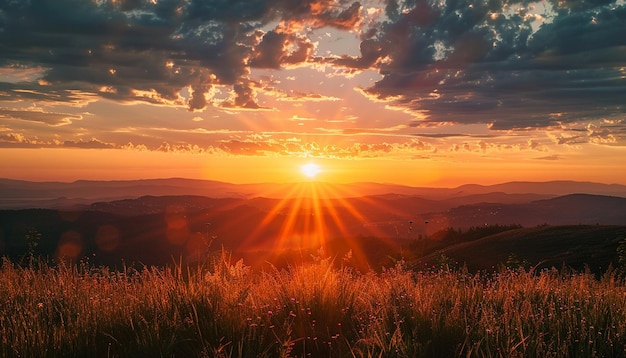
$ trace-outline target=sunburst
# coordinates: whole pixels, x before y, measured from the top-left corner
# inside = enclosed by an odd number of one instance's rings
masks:
[[[322,171],[319,165],[318,165],[314,163],[308,163],[306,164],[305,164],[300,167],[300,171],[306,176],[312,179],[316,177]]]
[[[331,184],[313,181],[311,182],[294,184],[289,193],[266,212],[263,219],[240,246],[238,250],[256,252],[260,254],[255,258],[261,262],[273,262],[285,251],[321,249],[327,253],[327,247],[332,240],[343,240],[346,245],[351,248],[353,256],[353,264],[362,268],[367,268],[370,264],[357,234],[351,231],[345,224],[346,219],[357,220],[365,225],[372,220],[358,210],[356,203],[371,205],[381,205],[366,197],[360,197],[359,193],[345,192],[345,188],[341,188]],[[394,244],[383,231],[378,230],[376,225],[368,225],[368,229],[374,237],[378,237],[383,242]],[[260,239],[265,235],[266,229],[278,222],[281,223],[273,239]],[[389,212],[394,212],[394,208],[384,208]]]

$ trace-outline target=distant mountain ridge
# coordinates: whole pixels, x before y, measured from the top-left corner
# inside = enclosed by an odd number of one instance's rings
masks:
[[[316,196],[322,193],[329,198],[344,198],[394,194],[408,196],[416,196],[432,200],[452,200],[474,196],[484,196],[484,201],[489,202],[508,196],[508,202],[518,202],[529,201],[524,195],[534,195],[534,200],[579,193],[585,194],[614,196],[626,198],[626,185],[568,181],[530,182],[513,182],[491,185],[468,184],[453,188],[412,187],[403,185],[365,182],[348,184],[310,183],[280,183],[236,184],[207,180],[170,178],[164,179],[122,180],[116,181],[95,181],[81,180],[69,183],[63,182],[37,182],[9,179],[0,179],[0,208],[26,208],[30,207],[53,208],[83,204],[87,205],[99,201],[107,201],[136,198],[144,196],[170,196],[193,195],[215,198],[231,198],[248,199],[256,197],[271,198],[275,199]]]
[[[7,179],[0,179],[0,197],[4,198],[45,200],[63,197],[70,198],[97,199],[117,198],[130,198],[148,195],[191,195],[195,193],[202,193],[206,196],[219,197],[238,197],[245,196],[245,187],[238,185],[217,181],[172,178],[168,179],[152,179],[109,181],[94,181],[82,180],[71,182],[36,182]]]
[[[619,184],[607,184],[591,182],[584,182],[560,180],[558,181],[534,182],[527,182],[517,181],[491,185],[486,186],[474,184],[463,185],[457,188],[459,190],[466,190],[475,194],[495,192],[520,193],[549,194],[557,196],[561,196],[569,194],[576,194],[580,193],[624,197],[626,186]]]
[[[413,242],[444,242],[445,229],[468,230],[498,225],[532,228],[553,225],[585,225],[592,227],[626,224],[626,198],[591,194],[570,194],[556,197],[544,194],[510,194],[495,192],[435,199],[399,194],[389,194],[342,198],[309,200],[298,198],[280,199],[257,196],[250,198],[216,198],[194,195],[148,195],[135,198],[94,202],[61,209],[39,209],[35,208],[0,210],[0,256],[19,257],[24,255],[29,230],[33,229],[43,235],[39,253],[51,255],[68,240],[80,243],[81,255],[96,254],[101,263],[112,264],[126,258],[149,264],[167,264],[172,256],[189,255],[213,247],[222,247],[247,260],[257,260],[289,250],[317,250],[322,242],[368,254],[400,251],[401,245]],[[503,246],[499,254],[508,255],[510,248]],[[614,252],[615,241],[611,241],[609,251]],[[528,249],[532,251],[541,246],[532,244]]]

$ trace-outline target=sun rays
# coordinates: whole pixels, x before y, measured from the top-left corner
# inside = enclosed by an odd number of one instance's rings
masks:
[[[360,241],[364,236],[375,237],[384,245],[395,245],[393,238],[374,224],[375,219],[362,212],[362,207],[383,205],[381,203],[368,197],[364,197],[356,193],[347,193],[332,184],[312,181],[295,184],[284,198],[266,210],[263,218],[240,245],[236,251],[256,253],[255,257],[257,262],[276,262],[277,257],[287,258],[295,263],[301,258],[289,257],[290,253],[307,253],[320,251],[330,255],[341,255],[341,252],[333,252],[332,248],[341,247],[352,252],[352,265],[366,269],[370,267],[370,263]],[[385,211],[394,215],[394,208],[385,208]]]

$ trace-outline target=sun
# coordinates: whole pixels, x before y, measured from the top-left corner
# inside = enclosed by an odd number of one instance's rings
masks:
[[[321,168],[316,164],[312,163],[308,163],[303,165],[300,167],[301,172],[306,176],[310,178],[314,178],[315,177],[321,172]]]

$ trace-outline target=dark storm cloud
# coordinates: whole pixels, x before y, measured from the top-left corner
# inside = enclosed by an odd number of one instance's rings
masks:
[[[179,91],[190,86],[194,93],[186,104],[192,110],[204,108],[215,100],[209,97],[213,85],[230,85],[237,95],[230,104],[251,108],[259,107],[253,102],[253,87],[246,85],[251,67],[275,68],[306,62],[314,46],[309,40],[290,32],[289,27],[264,33],[259,29],[272,22],[288,24],[300,21],[313,28],[329,26],[341,29],[353,28],[360,21],[360,4],[324,0],[227,0],[134,0],[112,1],[58,0],[32,0],[28,1],[4,1],[0,3],[0,67],[26,66],[44,68],[45,72],[38,82],[17,84],[0,81],[0,99],[29,99],[59,101],[89,94],[120,101],[143,101],[153,103],[180,103]],[[296,50],[287,51],[288,44]]]
[[[623,117],[626,110],[623,104],[626,97],[626,5],[612,1],[552,1],[552,15],[535,31],[533,21],[537,19],[530,9],[540,3],[499,0],[483,1],[446,0],[442,2],[389,0],[386,9],[388,20],[364,32],[368,37],[361,42],[361,56],[337,58],[333,63],[351,68],[378,68],[383,78],[364,92],[374,98],[393,101],[395,105],[427,115],[423,123],[487,123],[494,129],[513,129],[537,127],[549,127],[563,123],[618,117]]]
[[[185,105],[191,110],[200,110],[211,105],[257,109],[256,92],[266,89],[248,77],[252,68],[278,69],[315,61],[333,64],[351,73],[365,69],[376,69],[384,78],[363,91],[373,99],[392,101],[395,107],[425,115],[415,126],[445,123],[484,123],[497,130],[558,127],[564,124],[624,117],[626,90],[626,4],[610,0],[551,0],[544,2],[509,0],[380,0],[386,16],[364,23],[364,16],[375,1],[368,1],[366,5],[350,0],[117,0],[25,0],[0,2],[0,68],[42,68],[42,77],[35,81],[14,83],[0,78],[0,100],[29,100],[75,103],[100,97],[124,102],[139,101],[157,104]],[[306,37],[309,29],[331,27],[341,30],[359,29],[362,24],[359,56],[314,57],[315,43]],[[212,98],[214,86],[231,86],[232,97],[227,99]],[[618,141],[625,136],[621,123],[601,133],[602,139],[618,132]],[[180,98],[182,88],[190,88],[189,98]],[[547,9],[543,20],[536,14],[544,5]]]
[[[314,46],[308,39],[299,37],[293,34],[279,32],[271,30],[265,34],[253,53],[249,63],[251,66],[261,68],[271,68],[278,69],[285,65],[302,63],[306,61],[310,56]],[[289,44],[296,46],[297,50],[290,52],[286,49]]]

